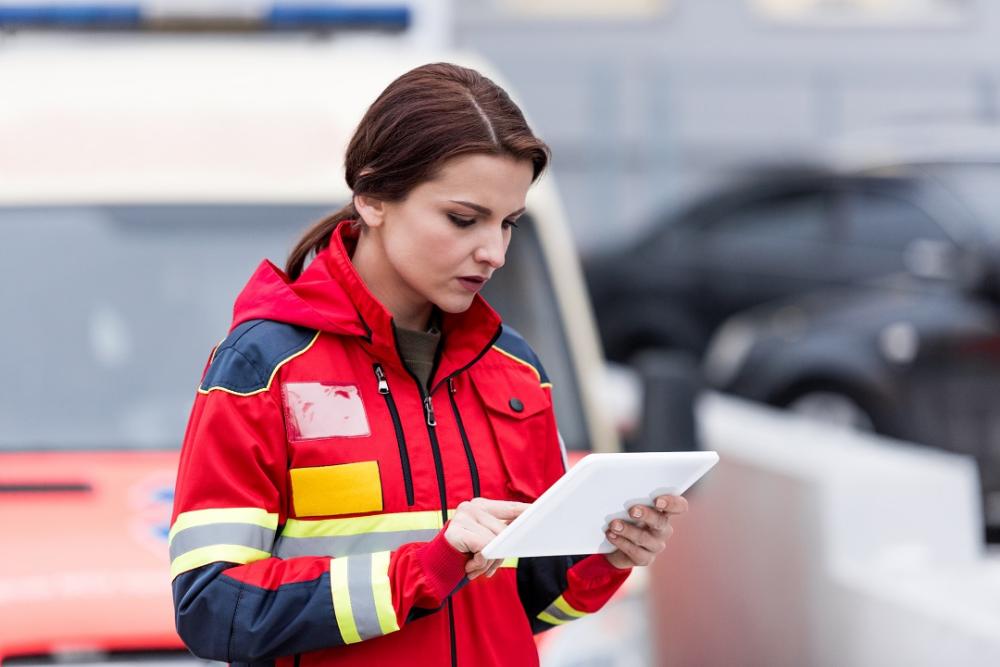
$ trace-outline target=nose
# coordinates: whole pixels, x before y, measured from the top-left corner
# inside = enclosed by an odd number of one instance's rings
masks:
[[[505,256],[507,245],[507,241],[504,237],[503,231],[499,229],[496,230],[490,229],[484,235],[474,253],[474,258],[477,262],[486,263],[494,270],[501,268],[505,262]]]

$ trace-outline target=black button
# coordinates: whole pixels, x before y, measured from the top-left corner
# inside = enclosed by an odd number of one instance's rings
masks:
[[[509,406],[516,412],[522,412],[524,408],[523,404],[517,397],[509,399]]]

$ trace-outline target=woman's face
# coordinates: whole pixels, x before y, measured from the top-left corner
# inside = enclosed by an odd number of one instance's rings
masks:
[[[449,160],[435,179],[417,186],[404,201],[388,203],[363,201],[358,209],[370,228],[367,234],[376,244],[382,259],[381,266],[362,273],[370,287],[403,326],[423,326],[418,317],[429,315],[430,303],[449,313],[462,312],[470,306],[475,295],[496,270],[503,266],[506,252],[517,218],[523,213],[527,192],[532,182],[533,168],[531,162],[504,156],[473,154]]]

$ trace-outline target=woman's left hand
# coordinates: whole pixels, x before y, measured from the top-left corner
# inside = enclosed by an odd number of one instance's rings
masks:
[[[629,513],[634,524],[618,519],[613,520],[606,534],[612,545],[616,546],[617,550],[605,556],[614,566],[622,569],[635,566],[649,566],[665,546],[674,529],[669,524],[670,516],[684,513],[688,508],[688,503],[684,497],[666,495],[657,497],[654,502],[654,507],[638,505],[631,508]]]

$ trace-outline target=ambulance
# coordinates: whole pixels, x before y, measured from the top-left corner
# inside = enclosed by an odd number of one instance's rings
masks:
[[[0,665],[194,662],[175,633],[166,541],[180,442],[207,354],[228,330],[232,300],[263,256],[280,265],[303,229],[350,198],[341,171],[344,148],[367,105],[394,77],[423,62],[450,61],[473,67],[505,85],[489,65],[474,56],[397,38],[412,18],[405,7],[354,8],[288,5],[230,16],[170,16],[125,4],[32,6],[0,5],[0,333],[4,382],[0,415]],[[572,451],[616,451],[620,445],[599,397],[604,367],[567,220],[551,175],[544,176],[529,193],[527,215],[511,246],[505,268],[492,279],[485,298],[535,347],[551,377],[562,436]],[[207,19],[210,30],[192,30]]]

